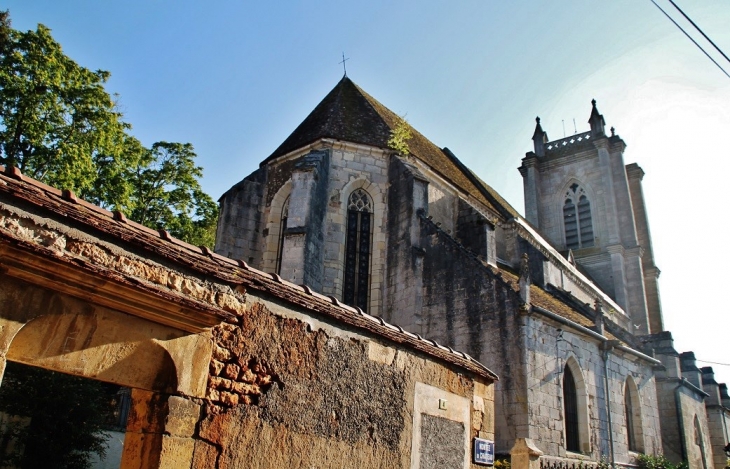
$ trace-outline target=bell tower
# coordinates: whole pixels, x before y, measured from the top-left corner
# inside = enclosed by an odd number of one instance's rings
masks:
[[[663,330],[663,325],[657,280],[660,273],[654,262],[646,209],[641,184],[644,173],[636,163],[625,165],[623,156],[626,145],[611,127],[610,135],[606,135],[604,119],[593,100],[589,120],[590,130],[557,140],[550,141],[538,118],[533,136],[534,151],[527,153],[519,169],[522,174],[525,200],[525,217],[550,243],[567,256],[571,253],[583,271],[621,306],[630,317],[636,334],[656,333]]]

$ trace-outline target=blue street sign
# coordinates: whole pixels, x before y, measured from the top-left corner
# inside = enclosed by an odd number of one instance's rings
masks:
[[[474,464],[493,465],[494,463],[494,442],[489,440],[478,438],[474,438]]]

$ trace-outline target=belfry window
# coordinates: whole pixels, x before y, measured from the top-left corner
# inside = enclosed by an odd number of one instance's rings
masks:
[[[280,226],[278,243],[277,248],[276,269],[276,273],[279,274],[281,273],[281,267],[282,263],[283,253],[285,234],[287,223],[288,214],[290,197],[287,197],[283,204],[280,220]]]
[[[367,312],[369,291],[371,240],[372,204],[370,197],[363,189],[356,189],[349,197],[348,202],[345,256],[344,292],[343,297],[345,304],[358,307]]]
[[[567,451],[580,452],[579,424],[578,417],[578,402],[576,386],[573,374],[567,365],[564,370],[563,381],[563,391],[565,426],[566,447]]]
[[[594,239],[591,210],[590,202],[583,189],[577,184],[572,184],[565,195],[565,201],[563,206],[566,246],[569,249],[575,249],[594,246]]]

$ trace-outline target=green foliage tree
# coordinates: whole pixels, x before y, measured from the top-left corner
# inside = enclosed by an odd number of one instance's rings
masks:
[[[111,73],[101,70],[93,71],[81,66],[65,55],[47,27],[39,24],[35,31],[20,32],[12,28],[8,12],[0,12],[0,164],[18,167],[25,174],[53,186],[72,190],[85,199],[108,208],[122,211],[131,219],[156,229],[167,229],[174,236],[196,245],[213,246],[218,205],[199,187],[203,169],[193,163],[196,155],[191,144],[156,142],[148,149],[128,133],[131,126],[124,122],[115,102],[104,87]]]
[[[155,229],[167,229],[174,236],[195,245],[213,246],[218,213],[217,205],[200,187],[202,168],[194,164],[196,155],[191,144],[158,142],[147,148],[129,133],[131,126],[123,121],[115,100],[104,88],[111,74],[101,70],[93,71],[81,66],[65,55],[47,27],[39,24],[35,31],[22,32],[12,28],[9,13],[0,11],[0,165],[18,167],[24,174],[50,185],[71,190],[87,200],[113,210],[120,210],[133,220]],[[99,383],[28,368],[14,370],[8,363],[8,371],[0,391],[0,410],[9,415],[31,417],[30,426],[6,426],[13,434],[0,435],[0,444],[11,437],[25,442],[25,452],[16,454],[15,466],[80,468],[87,467],[91,452],[103,453],[105,448],[98,432],[100,428],[96,416],[101,414],[99,398],[105,398]]]
[[[102,383],[8,362],[0,393],[0,411],[7,416],[25,416],[24,424],[6,426],[0,438],[0,467],[14,467],[29,468],[52,467],[67,469],[82,469],[88,467],[92,453],[104,456],[106,449],[105,439],[101,432],[110,412],[109,394]],[[10,438],[18,444],[13,451],[7,451]]]

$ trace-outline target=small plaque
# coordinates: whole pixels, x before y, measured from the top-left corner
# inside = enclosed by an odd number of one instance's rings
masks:
[[[494,465],[494,442],[489,440],[478,438],[474,438],[474,463],[484,465]]]

